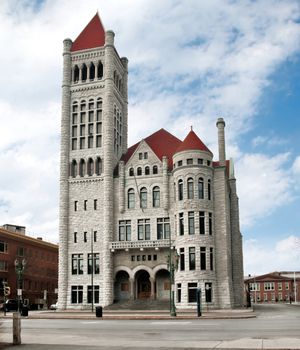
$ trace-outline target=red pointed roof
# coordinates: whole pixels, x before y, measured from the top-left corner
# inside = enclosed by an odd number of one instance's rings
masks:
[[[156,132],[144,139],[144,140],[149,146],[161,161],[163,156],[165,156],[168,158],[168,165],[171,170],[173,165],[172,162],[172,158],[177,148],[178,148],[182,141],[177,138],[162,128]],[[134,145],[129,148],[127,152],[123,155],[122,159],[126,164],[137,148],[141,141]]]
[[[105,31],[98,13],[96,13],[96,14],[72,44],[71,51],[77,51],[104,46],[105,42]]]
[[[200,139],[195,133],[192,129],[181,144],[176,151],[176,153],[183,151],[190,150],[199,150],[208,152],[212,154],[212,153],[207,147]]]

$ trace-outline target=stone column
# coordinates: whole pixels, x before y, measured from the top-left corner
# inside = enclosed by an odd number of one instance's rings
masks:
[[[62,106],[61,129],[61,139],[60,162],[60,192],[59,215],[59,264],[58,287],[58,309],[65,309],[67,304],[68,272],[68,223],[69,201],[69,188],[68,184],[69,166],[69,153],[70,131],[70,127],[69,123],[70,117],[70,104],[71,66],[71,54],[70,50],[73,42],[69,39],[65,39],[63,43],[63,71],[62,94]]]
[[[150,277],[149,279],[151,284],[151,290],[150,299],[153,299],[151,300],[155,299],[155,292],[154,294],[155,288],[155,279],[154,277]]]
[[[218,129],[218,139],[219,157],[219,161],[221,166],[225,166],[226,164],[225,142],[225,123],[223,119],[224,118],[218,118],[216,125]]]
[[[130,288],[130,300],[134,300],[134,278],[129,278]]]

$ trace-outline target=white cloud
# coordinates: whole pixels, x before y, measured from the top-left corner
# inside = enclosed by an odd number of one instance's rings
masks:
[[[264,246],[257,240],[246,240],[244,244],[244,274],[258,275],[276,271],[299,271],[300,247],[300,236],[291,235],[279,241],[274,245],[270,244]]]

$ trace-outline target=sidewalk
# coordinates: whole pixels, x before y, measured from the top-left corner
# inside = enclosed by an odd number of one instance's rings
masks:
[[[192,310],[188,309],[184,310],[177,310],[177,317],[170,316],[169,310],[104,310],[101,319],[108,320],[148,320],[155,319],[159,320],[168,319],[198,319],[196,310]],[[38,311],[29,311],[27,318],[32,319],[96,319],[96,315],[95,312],[89,311],[69,310],[63,311],[42,310]],[[202,312],[200,319],[234,319],[255,318],[256,316],[252,309],[238,309],[234,310],[215,310]],[[13,312],[8,312],[5,317],[3,313],[0,314],[0,318],[12,318]]]

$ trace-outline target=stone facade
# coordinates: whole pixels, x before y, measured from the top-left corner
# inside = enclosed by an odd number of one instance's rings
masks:
[[[110,31],[104,32],[98,13],[74,42],[69,39],[64,40],[63,63],[61,147],[59,276],[59,308],[90,308],[92,304],[106,306],[116,301],[131,299],[169,299],[171,286],[175,293],[175,301],[178,308],[195,307],[196,288],[202,289],[202,301],[208,308],[230,308],[243,306],[243,271],[242,240],[239,228],[238,202],[232,161],[226,161],[224,123],[222,118],[218,118],[219,161],[213,161],[213,155],[192,130],[183,142],[162,129],[131,147],[127,146],[128,125],[127,108],[127,85],[128,63],[127,58],[120,58],[114,46],[114,33]],[[175,269],[174,281],[170,280],[170,260]]]

